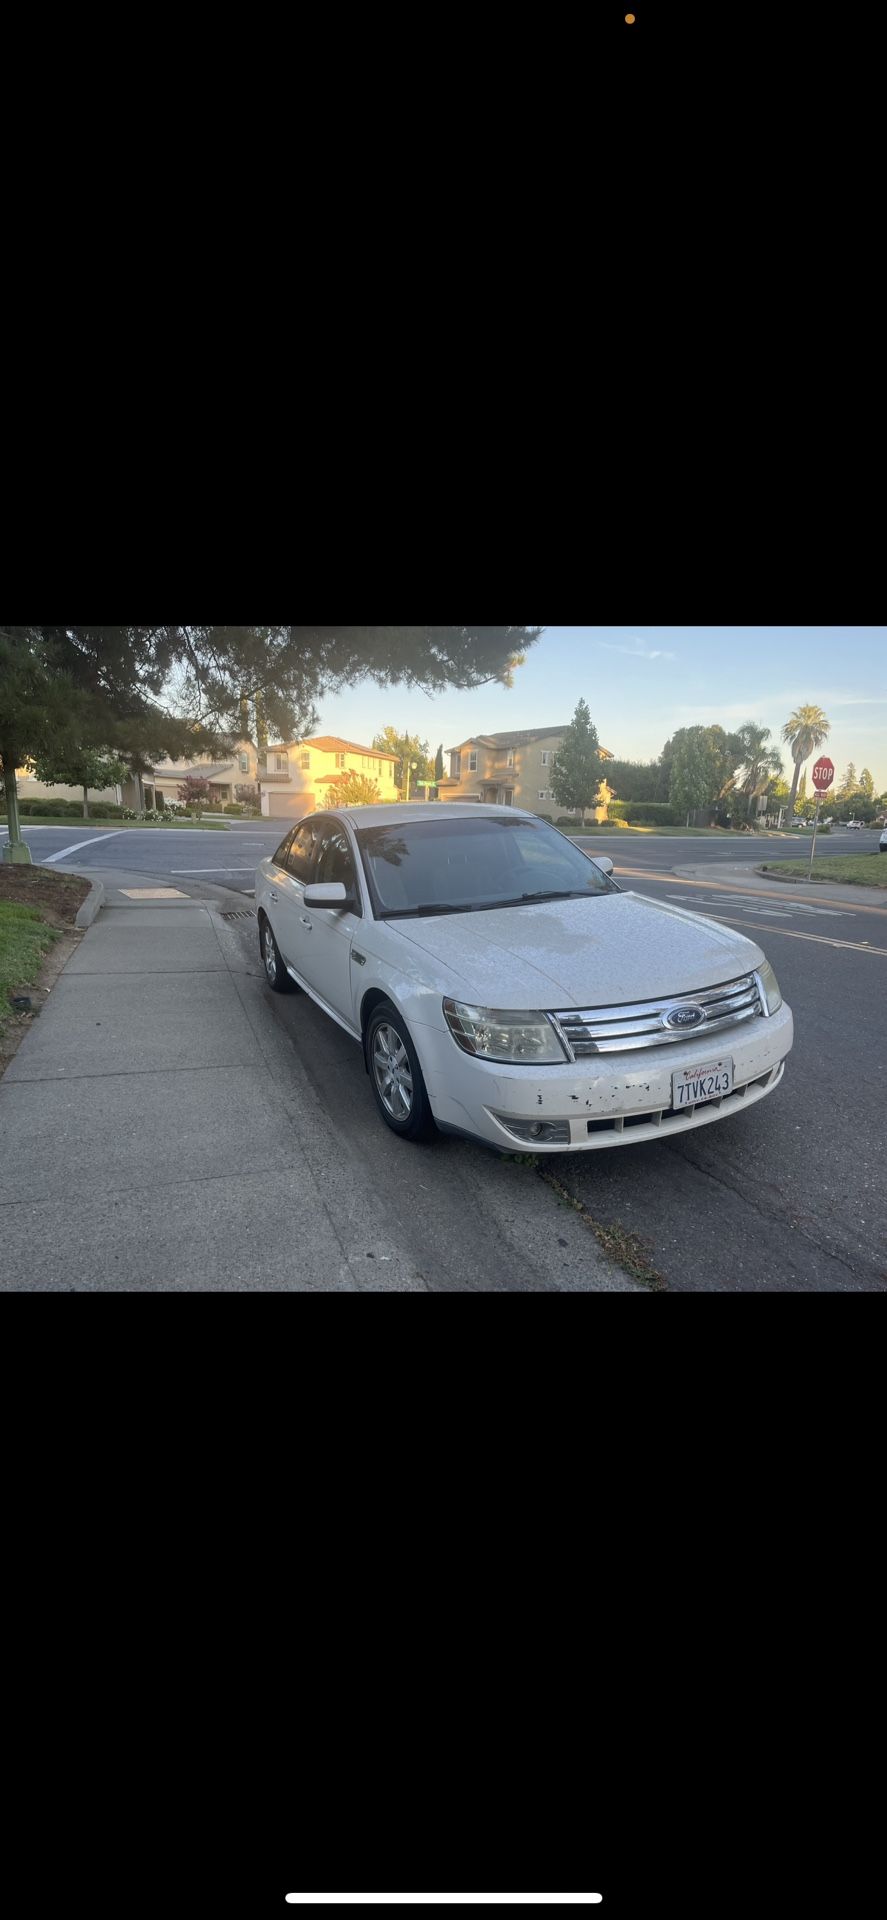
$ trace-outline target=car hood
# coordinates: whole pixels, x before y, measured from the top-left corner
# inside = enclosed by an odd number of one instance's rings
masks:
[[[504,1008],[560,1008],[605,1005],[672,996],[717,985],[762,964],[762,951],[742,934],[689,911],[628,892],[464,914],[387,921],[387,926],[405,941],[425,951],[461,980],[460,996],[479,1004]]]

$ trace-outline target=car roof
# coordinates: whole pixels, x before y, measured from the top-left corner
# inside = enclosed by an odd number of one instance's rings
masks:
[[[413,803],[401,802],[392,804],[323,809],[323,813],[346,820],[352,827],[379,826],[417,820],[439,822],[454,818],[502,817],[533,819],[537,817],[525,809],[472,802],[449,802]]]

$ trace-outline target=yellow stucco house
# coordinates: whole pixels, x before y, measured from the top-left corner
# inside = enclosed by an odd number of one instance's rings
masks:
[[[554,801],[550,785],[550,767],[567,730],[567,726],[530,729],[475,736],[449,750],[449,773],[438,785],[440,801],[473,800],[514,806],[556,817],[565,811]],[[602,768],[602,783],[595,808],[585,810],[597,820],[606,820],[610,793]],[[599,749],[602,763],[615,758],[608,749]]]
[[[239,741],[233,755],[226,761],[212,760],[211,756],[200,756],[187,764],[157,763],[154,772],[156,787],[169,800],[178,800],[178,786],[188,775],[210,779],[213,803],[222,806],[236,799],[236,790],[240,785],[258,788],[262,816],[296,819],[330,804],[330,786],[341,772],[349,770],[362,774],[376,783],[381,801],[395,802],[399,795],[394,783],[395,756],[328,734],[293,742],[276,742],[261,750],[248,741]]]

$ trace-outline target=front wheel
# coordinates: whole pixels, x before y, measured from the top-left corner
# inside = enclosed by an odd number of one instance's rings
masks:
[[[429,1140],[434,1136],[436,1129],[417,1055],[403,1017],[388,1003],[376,1008],[371,1016],[366,1038],[367,1058],[373,1094],[382,1117],[390,1128],[401,1137],[415,1141]]]
[[[263,915],[260,925],[260,947],[267,981],[272,990],[279,993],[286,993],[295,991],[295,983],[287,971],[268,919]]]

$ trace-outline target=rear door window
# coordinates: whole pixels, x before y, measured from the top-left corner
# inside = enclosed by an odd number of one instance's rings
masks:
[[[272,862],[281,868],[285,868],[286,864],[286,858],[290,843],[293,836],[293,830],[290,830],[285,838],[276,851],[272,856]]]
[[[289,874],[304,885],[308,883],[312,875],[312,868],[318,844],[322,834],[323,823],[315,818],[302,823],[293,833],[285,861],[286,869]]]

